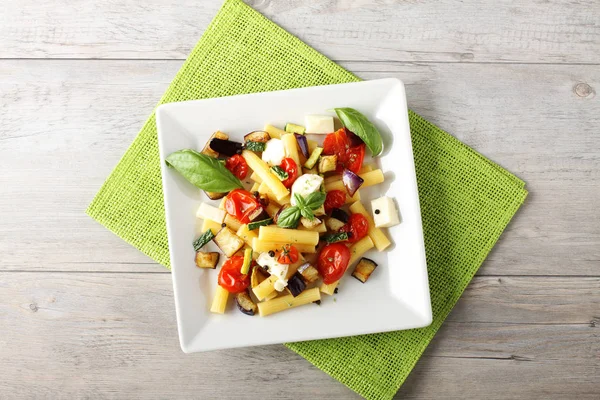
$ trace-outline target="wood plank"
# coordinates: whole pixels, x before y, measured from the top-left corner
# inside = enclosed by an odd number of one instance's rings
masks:
[[[52,397],[109,397],[117,393],[122,397],[165,398],[202,396],[208,398],[231,399],[238,398],[297,399],[300,392],[305,398],[357,399],[350,391],[290,351],[279,345],[184,355],[178,346],[170,277],[164,274],[92,273],[44,273],[42,280],[39,274],[11,272],[0,274],[0,319],[2,323],[2,340],[0,344],[0,364],[4,366],[0,381],[0,393],[11,393],[11,398]],[[600,301],[600,280],[589,278],[512,278],[494,290],[493,278],[476,277],[472,287],[435,340],[400,394],[404,397],[429,398],[445,389],[451,399],[461,393],[468,398],[480,398],[484,390],[496,390],[506,385],[506,394],[532,398],[543,390],[556,397],[569,391],[587,395],[598,381],[593,369],[598,367],[598,333],[595,324],[570,324],[575,320],[570,314],[588,316],[592,306],[597,312]],[[489,304],[503,301],[506,313],[497,313]],[[549,312],[549,308],[568,302],[568,311]],[[486,313],[485,322],[473,322],[472,314]],[[531,295],[543,288],[554,295]],[[232,376],[244,385],[231,385]]]
[[[319,1],[306,2],[299,0],[278,1],[268,0],[248,0],[247,3],[309,44],[336,60],[345,60],[473,62],[599,63],[600,56],[600,3],[594,0],[579,0],[575,2],[556,0],[524,3],[516,1],[473,0],[413,1],[390,0],[371,2],[361,0]],[[221,0],[199,2],[188,0],[172,3],[156,0],[148,0],[141,3],[124,0],[105,0],[88,3],[47,0],[33,3],[26,0],[16,0],[4,7],[0,28],[0,58],[101,58],[182,59],[186,57],[220,7]]]
[[[163,271],[148,259],[86,216],[83,211],[121,156],[181,64],[177,61],[30,61],[0,60],[0,90],[4,110],[0,117],[0,159],[11,167],[0,173],[0,183],[4,195],[0,197],[0,232],[7,234],[0,242],[3,270],[144,271]],[[598,96],[579,97],[573,89],[583,81],[595,90],[600,88],[600,69],[593,66],[509,65],[362,63],[344,63],[366,80],[394,76],[406,81],[409,107],[524,179],[530,192],[527,201],[484,264],[481,273],[499,275],[598,275],[597,265],[600,258],[600,209],[594,206],[600,196],[600,176]]]

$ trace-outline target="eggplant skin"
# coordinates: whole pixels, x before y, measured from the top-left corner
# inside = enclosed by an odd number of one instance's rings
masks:
[[[201,153],[209,156],[214,158],[218,158],[219,156],[219,152],[214,150],[210,146],[211,141],[214,139],[219,139],[228,140],[229,136],[223,132],[217,131],[209,138],[208,142],[205,145]]]
[[[363,257],[359,262],[351,275],[363,283],[367,281],[372,273],[378,266],[373,260]]]
[[[319,273],[317,269],[309,263],[307,263],[298,268],[298,272],[301,276],[305,282],[309,284],[314,282],[319,279]]]
[[[246,142],[250,141],[255,142],[265,143],[271,139],[271,138],[268,132],[264,131],[254,131],[249,133],[244,136],[244,141]]]
[[[210,148],[219,153],[230,157],[236,154],[241,154],[243,147],[241,143],[228,140],[224,139],[215,138],[210,141]]]
[[[235,294],[236,304],[239,310],[244,314],[252,316],[256,313],[258,309],[256,304],[252,300],[247,291]]]
[[[306,284],[303,279],[301,273],[300,275],[297,271],[288,281],[288,283],[287,287],[293,297],[295,297],[299,295],[306,288]]]

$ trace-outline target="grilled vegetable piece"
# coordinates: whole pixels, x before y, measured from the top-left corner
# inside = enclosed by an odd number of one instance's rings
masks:
[[[315,165],[319,159],[324,149],[321,147],[316,147],[312,152],[310,156],[306,162],[305,161],[304,167],[308,169],[312,169]]]
[[[313,228],[320,224],[322,221],[318,218],[314,217],[312,221],[307,218],[303,217],[301,217],[300,221],[303,226],[308,229]]]
[[[248,223],[248,230],[253,230],[257,229],[261,226],[265,226],[269,225],[273,223],[273,218],[268,218],[262,220]]]
[[[247,315],[253,316],[258,310],[257,305],[253,301],[246,290],[235,295],[236,303],[239,310],[243,313]]]
[[[244,140],[246,144],[249,142],[253,142],[266,143],[269,139],[270,141],[271,137],[268,132],[264,131],[254,131],[249,133],[244,136]]]
[[[251,288],[253,288],[257,286],[268,277],[265,273],[264,273],[262,268],[258,268],[254,267],[252,271],[251,276]]]
[[[337,161],[337,155],[330,155],[326,156],[321,156],[319,160],[319,162],[318,169],[320,173],[324,173],[328,172],[333,171],[336,169]]]
[[[321,206],[315,210],[313,210],[313,214],[316,216],[322,216],[326,215],[324,205]]]
[[[218,252],[205,252],[197,251],[195,257],[195,262],[197,267],[202,268],[210,268],[215,269],[219,261],[220,255]]]
[[[309,156],[308,142],[306,136],[299,134],[294,134],[294,135],[297,141],[298,146],[301,152],[305,158],[308,158]]]
[[[336,232],[344,226],[345,226],[345,223],[335,218],[331,217],[327,219],[326,218],[325,223],[327,228],[331,231]]]
[[[320,239],[328,243],[334,243],[348,240],[350,238],[350,234],[347,232],[337,232],[339,233],[327,234],[329,235],[325,235]]]
[[[297,272],[300,273],[300,274],[307,284],[313,283],[319,279],[319,274],[317,269],[309,263],[305,263],[298,268]]]
[[[334,208],[331,212],[331,217],[336,219],[344,223],[348,222],[350,217],[348,213],[347,213],[343,210],[338,208]]]
[[[241,154],[243,147],[242,143],[237,142],[224,139],[215,138],[210,141],[210,148],[226,156],[230,157],[236,154]]]
[[[284,169],[279,166],[272,166],[270,169],[271,173],[272,173],[277,176],[277,178],[281,181],[287,180],[289,176],[288,174]]]
[[[355,192],[357,191],[364,182],[363,178],[351,171],[347,169],[344,169],[342,175],[342,182],[346,189],[349,196],[354,196]]]
[[[372,260],[364,257],[360,259],[352,274],[353,278],[354,277],[363,283],[367,281],[372,273],[378,265]]]
[[[213,150],[210,146],[211,140],[217,138],[226,140],[230,137],[226,134],[217,130],[209,139],[202,150],[202,154],[204,154],[217,159],[219,155],[218,151]],[[209,192],[205,191],[205,193],[209,199],[214,200],[220,199],[224,197],[228,192],[221,193],[217,192]]]
[[[303,168],[303,173],[306,174],[318,174],[318,169],[315,165],[312,169]]]
[[[292,295],[294,297],[298,296],[306,287],[306,284],[303,279],[302,275],[297,272],[291,277],[288,280],[287,288]]]
[[[203,233],[200,237],[193,242],[193,246],[195,251],[198,251],[205,245],[213,239],[215,235],[213,233],[209,228],[207,231]]]
[[[287,123],[284,128],[286,132],[291,133],[304,134],[305,132],[305,127],[303,127],[303,126],[291,123]]]
[[[248,150],[256,152],[262,152],[266,149],[266,144],[262,142],[261,142],[250,141],[245,143],[245,148]]]
[[[251,264],[253,260],[253,252],[252,248],[249,247],[245,249],[244,254],[244,258],[242,266],[240,272],[242,274],[248,274],[250,269]]]
[[[227,227],[223,227],[219,232],[213,239],[216,244],[227,257],[231,257],[239,250],[243,247],[245,242],[239,237],[230,229]]]

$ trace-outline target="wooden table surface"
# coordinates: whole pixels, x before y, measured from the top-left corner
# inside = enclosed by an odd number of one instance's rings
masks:
[[[281,345],[185,355],[179,350],[170,273],[86,216],[83,212],[133,138],[219,7],[221,1],[105,0],[97,1],[13,0],[0,7],[0,358],[0,398],[58,398],[351,399],[359,396]],[[310,1],[248,1],[253,7],[362,78],[398,77],[406,83],[409,107],[528,182],[529,197],[398,394],[396,398],[489,399],[600,399],[600,95],[600,3],[596,0],[559,1],[475,0],[326,0]]]

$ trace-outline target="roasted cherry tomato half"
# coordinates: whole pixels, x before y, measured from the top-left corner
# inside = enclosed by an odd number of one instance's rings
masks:
[[[366,147],[357,136],[343,128],[335,132],[327,135],[324,140],[323,147],[324,149],[323,154],[328,155],[337,155],[337,163],[336,172],[341,173],[345,167],[346,168],[357,174],[362,166]]]
[[[343,243],[333,243],[327,245],[320,251],[317,264],[317,268],[322,277],[325,284],[330,284],[339,280],[344,275],[350,259],[350,250]]]
[[[291,158],[284,158],[280,166],[288,174],[288,178],[281,182],[287,188],[291,187],[298,176],[298,166],[295,161]]]
[[[351,235],[348,240],[350,243],[354,243],[358,241],[366,236],[369,228],[367,219],[361,214],[351,214],[348,223],[341,228],[338,232],[347,232]]]
[[[242,180],[246,178],[248,171],[248,167],[247,163],[243,157],[239,154],[235,154],[227,159],[225,163],[225,167],[235,176],[239,179]]]
[[[247,223],[251,221],[251,217],[257,216],[263,210],[259,202],[253,194],[243,189],[235,189],[226,196],[225,205],[225,209],[227,213],[234,217],[242,223]]]
[[[341,207],[345,204],[346,198],[346,192],[339,190],[332,190],[327,192],[326,197],[324,204],[325,211],[328,215],[332,209]]]
[[[244,256],[234,256],[226,261],[223,265],[218,276],[218,284],[231,293],[239,293],[244,291],[250,284],[250,274],[241,274],[241,268],[243,264]]]
[[[277,250],[276,255],[277,262],[281,264],[292,264],[298,261],[299,257],[299,253],[297,249],[292,245],[287,244],[283,246],[281,250]]]

